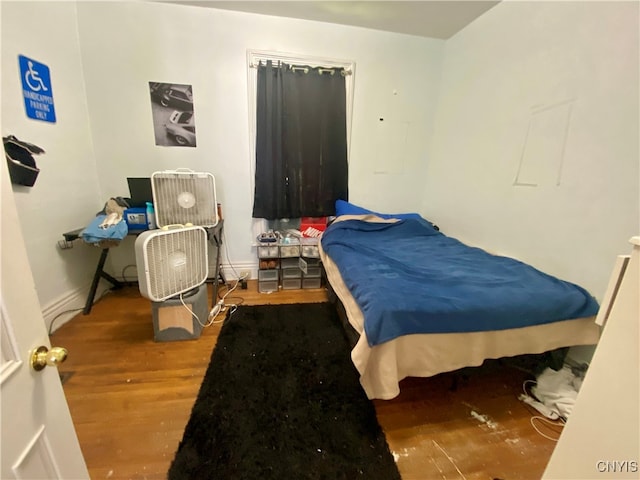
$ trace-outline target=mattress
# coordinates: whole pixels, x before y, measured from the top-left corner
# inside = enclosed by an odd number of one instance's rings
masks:
[[[369,398],[392,399],[400,393],[399,382],[408,376],[425,377],[465,367],[481,365],[485,359],[508,357],[524,354],[537,354],[567,346],[596,344],[600,335],[600,328],[594,322],[595,314],[571,319],[506,328],[451,332],[412,333],[397,335],[387,341],[375,342],[368,337],[365,312],[345,282],[340,269],[332,257],[325,250],[321,240],[320,253],[329,283],[344,306],[350,324],[360,336],[351,353],[352,361],[359,372],[361,385]],[[370,216],[341,216],[337,221],[356,220],[365,220],[369,222],[395,222]]]

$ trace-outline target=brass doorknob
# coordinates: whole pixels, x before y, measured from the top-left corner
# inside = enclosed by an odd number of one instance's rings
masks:
[[[31,360],[31,365],[34,370],[40,371],[47,366],[57,366],[65,361],[68,355],[68,351],[64,348],[60,347],[52,347],[50,351],[46,346],[40,346],[32,353]]]

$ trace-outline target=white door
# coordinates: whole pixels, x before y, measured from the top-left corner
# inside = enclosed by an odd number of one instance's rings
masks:
[[[83,458],[59,377],[57,368],[50,366],[36,372],[31,365],[31,353],[40,346],[50,347],[48,336],[40,309],[22,235],[5,160],[1,158],[1,238],[0,242],[1,258],[0,309],[1,318],[0,393],[1,425],[0,476],[1,480],[16,479],[88,479],[89,475]]]
[[[640,383],[637,369],[640,361],[640,235],[630,239],[633,246],[629,262],[620,280],[617,295],[613,299],[609,290],[605,296],[612,300],[609,316],[570,415],[543,475],[543,479],[582,480],[595,479],[638,479],[640,470]]]

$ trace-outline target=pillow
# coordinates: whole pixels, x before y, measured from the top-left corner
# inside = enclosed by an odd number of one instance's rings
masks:
[[[335,203],[336,216],[347,215],[356,215],[373,214],[382,218],[387,219],[395,218],[400,219],[422,219],[421,215],[417,213],[389,214],[385,214],[372,211],[348,202],[340,199],[337,199]]]

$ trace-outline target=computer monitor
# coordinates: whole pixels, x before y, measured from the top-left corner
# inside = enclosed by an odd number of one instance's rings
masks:
[[[130,207],[135,208],[140,208],[145,207],[147,202],[153,202],[151,179],[148,177],[128,177],[127,180],[129,188],[131,202],[130,203]]]

